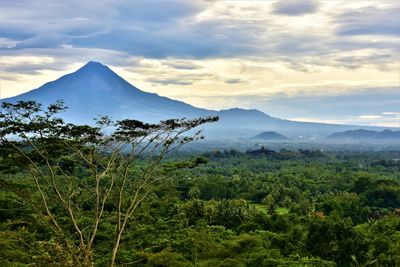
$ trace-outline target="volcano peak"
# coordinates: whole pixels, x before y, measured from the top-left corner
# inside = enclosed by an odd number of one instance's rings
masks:
[[[80,68],[77,72],[86,71],[94,72],[103,71],[111,71],[108,66],[104,65],[100,62],[94,61],[88,61],[84,66]]]

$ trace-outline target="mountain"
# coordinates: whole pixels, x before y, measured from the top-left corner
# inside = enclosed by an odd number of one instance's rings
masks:
[[[203,116],[220,116],[220,122],[205,126],[205,133],[211,137],[222,138],[239,138],[245,135],[255,135],[262,131],[277,131],[291,137],[299,138],[299,136],[308,137],[324,137],[335,132],[358,129],[360,126],[326,124],[318,123],[296,122],[272,117],[258,110],[253,109],[249,110],[237,108],[218,111],[199,108],[179,101],[142,91],[135,87],[119,76],[108,67],[98,62],[90,62],[78,70],[70,74],[63,76],[55,81],[49,82],[36,89],[20,95],[0,101],[15,102],[21,100],[35,100],[47,105],[59,99],[63,99],[69,109],[63,116],[66,121],[77,123],[91,123],[93,117],[100,115],[108,115],[113,119],[133,118],[148,122],[157,122],[164,119],[173,118],[193,118]],[[365,129],[383,130],[383,127],[360,127]]]
[[[269,141],[286,140],[288,140],[289,139],[285,136],[273,131],[265,131],[251,138],[253,139]]]
[[[363,140],[379,140],[396,139],[400,139],[400,131],[385,130],[380,132],[379,131],[375,131],[360,129],[356,130],[353,130],[342,132],[335,133],[327,137],[329,139],[336,139]]]
[[[96,62],[90,62],[75,72],[64,76],[54,81],[45,84],[37,89],[28,92],[15,97],[2,100],[13,102],[20,100],[35,100],[47,105],[54,102],[59,99],[63,99],[69,108],[65,115],[68,120],[79,123],[90,123],[95,116],[107,114],[116,119],[120,119],[128,117],[139,118],[146,121],[157,121],[164,119],[175,117],[180,117],[184,114],[189,117],[195,117],[199,116],[208,111],[201,109],[195,108],[191,105],[154,94],[142,91],[127,82],[106,66]]]

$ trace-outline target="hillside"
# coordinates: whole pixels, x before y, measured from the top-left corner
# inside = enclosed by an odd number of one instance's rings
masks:
[[[288,140],[288,138],[287,137],[276,132],[270,131],[265,131],[251,138],[253,139],[260,140],[271,141],[284,140]]]

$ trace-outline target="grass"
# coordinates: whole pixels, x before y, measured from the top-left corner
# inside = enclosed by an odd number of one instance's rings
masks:
[[[262,204],[254,203],[250,203],[250,205],[256,209],[256,210],[261,212],[265,214],[269,214],[270,216],[268,209],[266,205]],[[279,207],[275,209],[275,212],[280,215],[284,215],[289,213],[289,210],[287,208],[281,207]]]

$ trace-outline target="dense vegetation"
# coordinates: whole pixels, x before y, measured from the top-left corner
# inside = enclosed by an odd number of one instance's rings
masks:
[[[235,151],[219,151],[207,153],[194,160],[195,155],[176,154],[166,159],[162,165],[166,179],[154,185],[154,189],[140,206],[133,220],[129,223],[116,261],[122,266],[383,266],[400,266],[400,164],[398,152],[344,153],[326,153],[319,151],[282,151],[273,153],[265,149],[257,151],[242,153]],[[73,261],[67,250],[44,222],[37,219],[35,211],[14,193],[2,189],[0,193],[0,265],[24,266],[25,264],[71,266]],[[112,223],[116,210],[111,201],[105,207],[105,219],[100,226],[93,257],[96,266],[106,266],[109,262],[116,230]],[[2,158],[1,165],[3,179],[25,190],[34,187],[32,180],[22,167],[9,168],[7,160]],[[85,164],[71,157],[66,160],[63,168],[78,178],[85,178]],[[88,214],[94,209],[94,199],[92,195],[85,195],[79,208]],[[57,204],[50,209],[58,216],[59,221],[69,224]],[[187,162],[196,162],[193,166]]]
[[[107,117],[98,118],[96,126],[67,124],[57,115],[66,108],[61,101],[44,108],[35,101],[21,101],[16,103],[2,103],[0,115],[0,184],[3,188],[0,193],[1,265],[114,266],[118,265],[155,266],[398,266],[400,262],[400,171],[399,153],[394,152],[361,154],[342,153],[328,154],[319,150],[277,151],[262,148],[244,153],[230,151],[206,153],[200,157],[192,154],[182,155],[177,152],[180,147],[190,142],[202,139],[201,132],[194,130],[197,126],[218,120],[217,116],[192,120],[176,119],[163,121],[158,124],[149,124],[129,119],[113,122]]]

